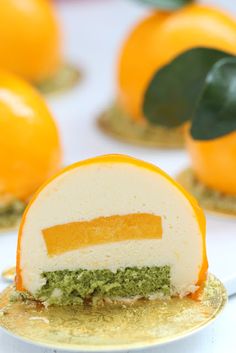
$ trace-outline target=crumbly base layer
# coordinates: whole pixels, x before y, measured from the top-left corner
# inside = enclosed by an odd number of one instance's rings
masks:
[[[94,303],[102,299],[118,300],[127,299],[148,298],[154,296],[169,296],[171,284],[170,277],[170,266],[165,266],[161,267],[154,267],[130,268],[120,269],[115,272],[108,270],[94,270],[96,271],[85,270],[69,271],[69,270],[49,272],[41,274],[45,280],[45,285],[35,294],[34,299],[44,302],[47,305],[78,305],[85,303]]]
[[[199,202],[201,206],[211,211],[219,212],[224,214],[236,216],[236,196],[226,195],[211,189],[202,184],[196,177],[190,167],[179,174],[177,181],[185,187]]]
[[[142,145],[149,147],[172,148],[182,148],[184,145],[184,136],[182,128],[169,128],[154,126],[144,122],[142,123],[138,123],[133,120],[120,108],[118,104],[114,104],[109,108],[101,115],[98,120],[98,124],[101,129],[112,136],[122,140],[133,144]]]
[[[26,204],[18,200],[14,200],[7,203],[1,203],[0,201],[0,229],[11,228],[17,226],[20,221],[22,215],[26,206]]]
[[[50,94],[54,94],[61,93],[65,91],[69,90],[79,83],[82,77],[81,73],[76,67],[71,64],[67,63],[64,63],[53,76],[46,79],[41,82],[36,84],[36,87],[41,93],[49,95]]]

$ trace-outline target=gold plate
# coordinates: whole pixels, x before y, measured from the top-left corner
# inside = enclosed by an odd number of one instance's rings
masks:
[[[184,135],[181,128],[171,129],[155,126],[145,123],[141,124],[136,122],[126,115],[117,104],[113,104],[102,114],[100,116],[97,121],[99,128],[107,134],[124,142],[129,142],[127,143],[148,147],[153,147],[175,149],[184,147]]]
[[[60,93],[67,91],[72,88],[80,81],[82,76],[80,72],[76,67],[71,64],[65,63],[58,71],[55,75],[51,77],[36,85],[37,89],[42,93],[48,95]]]
[[[236,217],[236,196],[232,196],[224,195],[207,187],[197,180],[192,169],[190,168],[186,168],[181,172],[177,175],[176,180],[190,192],[198,201],[201,206],[206,210],[212,214],[216,215],[220,215],[229,217],[234,218]]]
[[[8,287],[0,296],[0,326],[10,334],[27,342],[56,349],[81,352],[90,351],[96,352],[129,350],[159,345],[185,337],[197,331],[212,322],[222,310],[227,300],[226,290],[220,281],[210,274],[207,282],[198,299],[194,300],[189,298],[175,298],[167,300],[157,300],[151,301],[141,300],[131,304],[107,304],[102,306],[52,307],[47,308],[33,302],[12,302],[8,299],[14,291],[13,287]]]

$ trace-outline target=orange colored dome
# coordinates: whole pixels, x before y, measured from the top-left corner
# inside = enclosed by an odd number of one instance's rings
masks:
[[[9,0],[0,2],[0,68],[13,72],[23,77],[28,80],[35,81],[40,81],[54,74],[57,69],[60,62],[60,41],[58,24],[51,3],[47,0]]]
[[[188,134],[187,139],[187,148],[190,155],[193,170],[200,181],[208,187],[220,192],[231,195],[236,195],[236,131],[220,138],[208,141],[201,141],[193,140]]]
[[[194,4],[185,7],[177,11],[168,13],[154,13],[139,23],[124,43],[119,62],[118,71],[118,100],[125,111],[135,120],[142,120],[142,109],[143,97],[148,84],[156,70],[160,68],[182,52],[191,48],[200,46],[209,47],[230,52],[236,55],[236,21],[219,9],[201,5]]]
[[[61,162],[61,148],[57,128],[53,119],[45,103],[39,94],[27,83],[13,76],[4,73],[0,73],[0,159],[1,163],[0,174],[0,195],[9,194],[16,198],[23,200],[27,200],[45,180],[55,173],[60,168]]]

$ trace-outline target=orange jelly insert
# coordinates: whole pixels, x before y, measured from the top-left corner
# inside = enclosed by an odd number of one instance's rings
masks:
[[[48,255],[53,256],[84,247],[89,246],[129,240],[154,239],[160,239],[162,236],[162,221],[160,216],[146,213],[136,213],[138,214],[117,215],[106,217],[101,217],[88,221],[84,221],[74,222],[53,226],[42,230],[43,236],[46,244]]]

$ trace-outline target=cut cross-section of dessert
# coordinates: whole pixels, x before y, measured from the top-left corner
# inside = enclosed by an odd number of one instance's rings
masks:
[[[60,305],[77,304],[97,299],[121,300],[143,298],[154,298],[166,296],[184,296],[194,292],[204,283],[208,267],[205,246],[205,219],[202,211],[192,197],[158,167],[124,155],[107,155],[80,162],[68,167],[53,178],[37,192],[24,214],[19,233],[17,259],[16,290],[44,303]]]

